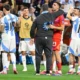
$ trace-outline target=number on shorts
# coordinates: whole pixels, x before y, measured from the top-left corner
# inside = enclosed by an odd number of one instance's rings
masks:
[[[53,42],[53,46],[56,46],[56,42]]]

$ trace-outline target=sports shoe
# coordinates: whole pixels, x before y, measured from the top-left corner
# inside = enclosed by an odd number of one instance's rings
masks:
[[[74,74],[76,71],[76,69],[74,67],[73,70]]]
[[[77,75],[80,75],[80,66],[78,66]]]
[[[61,76],[62,74],[62,72],[56,71],[56,72],[51,75],[53,76]]]
[[[68,74],[75,74],[75,72],[73,71],[68,71],[67,75]]]
[[[15,74],[18,74],[18,71],[17,70],[13,70],[14,75]]]
[[[45,75],[46,73],[45,69],[44,71],[41,71],[40,73],[41,75]]]
[[[1,71],[0,74],[7,74],[7,72]]]
[[[46,71],[43,71],[39,73],[42,75],[52,75],[50,73],[46,73]]]
[[[77,72],[77,75],[80,75],[80,72]]]
[[[25,67],[23,70],[24,72],[28,70],[26,69]]]

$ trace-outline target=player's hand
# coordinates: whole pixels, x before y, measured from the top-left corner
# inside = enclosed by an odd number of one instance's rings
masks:
[[[23,11],[21,11],[20,16],[21,17],[23,17]]]
[[[21,20],[23,17],[23,13],[22,10],[19,18],[18,21],[21,22]]]
[[[34,44],[34,39],[31,39],[29,44],[32,45]]]
[[[72,6],[71,6],[69,10],[70,13],[72,13],[74,9]]]
[[[31,13],[33,14],[35,12],[35,8],[31,7],[30,10]]]
[[[55,29],[55,26],[53,25],[49,25],[50,30],[51,29]]]

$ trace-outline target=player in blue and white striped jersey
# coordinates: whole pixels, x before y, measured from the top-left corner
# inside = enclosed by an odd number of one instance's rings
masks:
[[[16,23],[18,19],[16,16],[10,13],[10,6],[8,5],[4,5],[3,7],[3,11],[5,15],[2,19],[1,22],[2,25],[4,25],[4,30],[2,34],[2,36],[1,49],[2,53],[3,51],[2,55],[3,67],[3,71],[0,73],[5,74],[7,74],[7,61],[8,61],[7,57],[7,53],[10,53],[11,57],[11,60],[13,64],[13,70],[15,74],[17,74],[16,65],[16,58],[14,53],[16,52],[16,45],[15,32],[14,28]]]
[[[67,15],[67,16],[71,21],[72,19],[73,24],[71,36],[71,40],[70,45],[68,51],[69,54],[70,52],[69,56],[70,54],[69,58],[70,56],[70,61],[69,70],[68,74],[73,74],[75,72],[75,68],[73,64],[74,64],[75,56],[78,56],[78,67],[77,74],[80,75],[80,18],[79,17],[80,9],[77,8],[73,9],[71,8]],[[70,15],[72,11],[73,15],[73,16]]]

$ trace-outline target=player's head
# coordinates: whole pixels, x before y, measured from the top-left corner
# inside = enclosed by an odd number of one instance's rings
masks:
[[[3,11],[5,14],[8,10],[9,12],[11,8],[9,4],[7,4],[3,6]]]
[[[48,4],[43,4],[42,7],[42,11],[48,11]]]
[[[78,8],[74,8],[73,13],[74,15],[78,15],[78,17],[80,13],[80,9]]]
[[[60,9],[61,5],[59,2],[54,2],[52,5],[53,12],[54,11],[56,11]]]
[[[23,12],[23,16],[29,16],[29,8],[28,7],[24,7]]]

